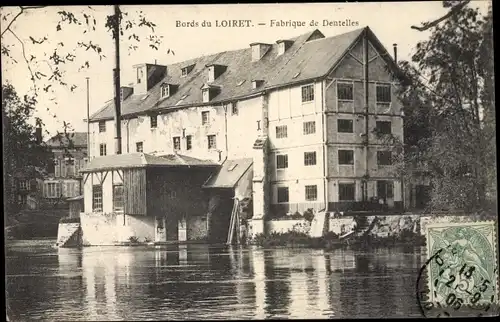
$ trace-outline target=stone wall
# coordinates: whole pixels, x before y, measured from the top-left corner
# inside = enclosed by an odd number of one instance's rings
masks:
[[[132,236],[140,242],[149,242],[154,241],[155,237],[154,224],[154,218],[142,216],[131,216],[113,213],[106,214],[80,213],[83,245],[95,246],[100,245],[114,245],[122,243],[129,242]]]
[[[390,216],[368,216],[367,219],[368,225],[370,225],[376,217],[378,219],[370,233],[372,235],[378,237],[387,237],[389,236],[398,235],[404,231],[410,231],[408,232],[418,233],[420,230],[420,216],[416,215],[394,215]]]
[[[81,241],[81,232],[79,223],[59,223],[58,228],[57,245],[60,247],[76,247],[80,245]]]
[[[292,220],[285,219],[283,220],[271,220],[266,222],[266,226],[268,234],[277,233],[284,233],[294,231],[304,233],[309,233],[311,227],[310,222],[304,219]]]
[[[370,232],[370,235],[381,237],[386,237],[394,235],[398,235],[404,231],[415,233],[425,236],[425,227],[430,222],[435,223],[446,222],[450,223],[461,222],[476,221],[482,219],[472,216],[459,216],[455,215],[439,216],[432,217],[428,216],[412,215],[404,214],[406,215],[374,216],[366,216],[366,221],[365,226],[367,229],[376,217],[377,220]],[[267,233],[283,233],[293,231],[309,233],[310,227],[310,223],[305,220],[271,220],[266,222]],[[352,225],[355,221],[353,216],[346,216],[335,219],[331,213],[329,220],[328,227],[328,231],[340,235],[350,230]]]

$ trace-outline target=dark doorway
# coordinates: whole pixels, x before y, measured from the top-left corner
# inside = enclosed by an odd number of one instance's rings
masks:
[[[393,183],[392,181],[384,180],[378,180],[377,183],[377,197],[384,200],[384,203],[387,203],[387,199],[394,198],[393,189]]]
[[[211,217],[210,224],[210,228],[209,237],[210,243],[225,243],[227,240],[231,215],[234,203],[234,189],[224,189],[216,190],[212,190],[212,194],[219,196],[220,200],[217,206],[213,212]]]
[[[430,195],[431,189],[431,187],[426,185],[417,185],[415,186],[416,196],[415,205],[416,209],[424,209],[429,205],[430,199],[431,193]]]

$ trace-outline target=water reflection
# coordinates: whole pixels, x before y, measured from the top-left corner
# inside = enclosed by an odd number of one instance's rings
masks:
[[[54,250],[42,254],[32,253],[28,255],[14,252],[7,260],[7,286],[12,310],[23,319],[90,320],[115,320],[226,319],[307,318],[385,317],[398,317],[419,316],[413,291],[420,263],[420,252],[406,252],[388,249],[370,253],[363,253],[346,250],[327,251],[300,249],[263,249],[232,247],[211,247],[204,245],[168,246],[153,247],[91,247],[80,250]]]

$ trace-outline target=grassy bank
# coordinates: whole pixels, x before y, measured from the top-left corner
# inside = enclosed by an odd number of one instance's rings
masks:
[[[425,245],[425,237],[409,231],[405,231],[398,235],[384,237],[380,237],[369,235],[365,236],[353,237],[341,240],[337,235],[331,232],[320,238],[313,238],[305,233],[292,231],[284,233],[272,233],[267,235],[259,234],[250,243],[264,248],[277,247],[299,247],[331,249],[339,248],[349,246],[366,248],[379,247],[386,247],[404,245],[408,245],[421,246]]]

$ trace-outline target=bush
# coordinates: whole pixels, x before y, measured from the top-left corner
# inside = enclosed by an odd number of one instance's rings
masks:
[[[58,221],[61,223],[80,223],[80,218],[78,217],[63,217]]]
[[[304,213],[304,217],[307,221],[312,222],[312,221],[314,218],[314,212],[312,208],[307,209]]]
[[[303,216],[300,212],[296,211],[291,217],[291,219],[296,219],[298,220],[303,218]]]
[[[139,238],[135,236],[130,236],[129,238],[129,242],[132,243],[139,243]]]

